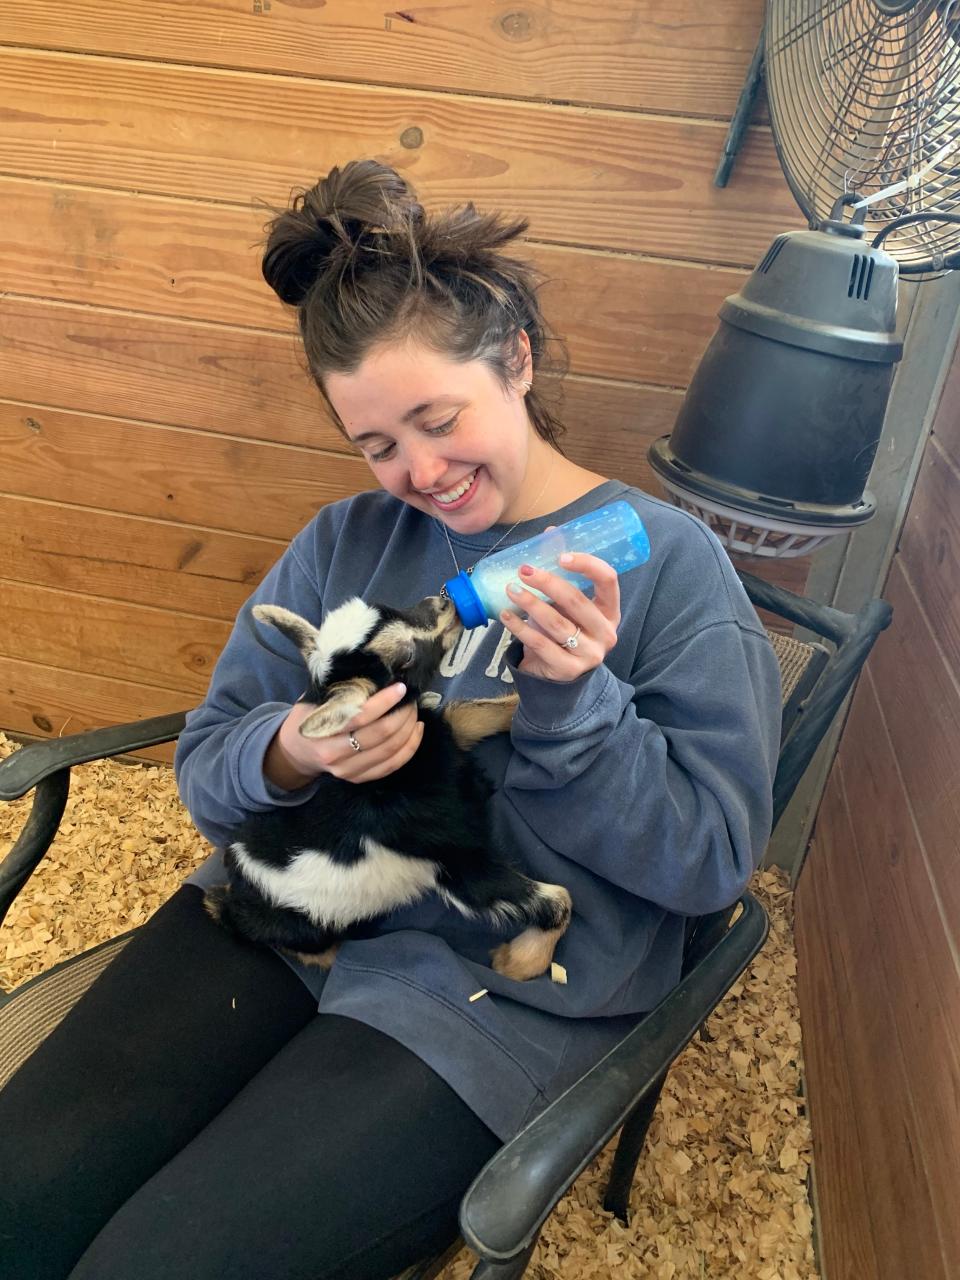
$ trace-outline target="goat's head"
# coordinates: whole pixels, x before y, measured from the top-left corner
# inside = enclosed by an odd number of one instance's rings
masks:
[[[252,612],[259,621],[273,625],[298,646],[310,675],[310,686],[304,700],[317,703],[318,709],[301,724],[300,733],[309,738],[326,737],[341,731],[372,694],[400,680],[408,687],[404,702],[416,698],[435,676],[444,653],[455,644],[463,629],[451,601],[431,595],[406,611],[367,603],[355,597],[330,612],[319,628],[280,606],[256,605]]]

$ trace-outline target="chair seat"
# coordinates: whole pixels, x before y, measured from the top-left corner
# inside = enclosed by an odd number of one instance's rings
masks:
[[[788,703],[808,666],[818,653],[825,651],[823,646],[798,640],[783,633],[767,630],[780,666],[784,705]]]
[[[132,935],[128,932],[63,962],[17,988],[0,1006],[0,1089],[4,1086],[20,1065],[55,1028],[113,958],[124,948]]]
[[[781,730],[782,740],[786,739],[800,712],[801,707],[815,686],[829,658],[829,650],[822,643],[801,641],[785,634],[767,629],[767,634],[772,644],[780,669],[783,707]]]

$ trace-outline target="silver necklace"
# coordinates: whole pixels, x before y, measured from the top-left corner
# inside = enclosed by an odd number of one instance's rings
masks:
[[[530,517],[526,513],[506,530],[494,544],[480,555],[472,565],[461,571],[446,525],[441,521],[437,520],[443,532],[458,575],[463,571],[469,577],[480,562],[495,551],[519,525]],[[543,495],[552,476],[554,460],[552,458],[550,469],[542,487],[528,509],[530,513],[535,509]],[[447,598],[446,586],[441,586],[440,593],[441,598]]]

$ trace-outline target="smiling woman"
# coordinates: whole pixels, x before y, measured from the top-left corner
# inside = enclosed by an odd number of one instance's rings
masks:
[[[429,217],[399,173],[367,159],[333,170],[271,221],[263,263],[265,279],[295,311],[310,370],[343,434],[361,450],[381,488],[326,507],[299,533],[240,613],[202,704],[189,718],[175,758],[180,791],[195,823],[218,850],[157,913],[0,1095],[0,1126],[17,1167],[0,1171],[0,1236],[15,1264],[9,1280],[158,1280],[162,1277],[383,1280],[454,1240],[459,1197],[493,1151],[606,1053],[678,980],[687,917],[721,909],[736,899],[758,862],[768,836],[780,720],[779,670],[766,636],[719,542],[689,514],[572,463],[559,448],[562,427],[537,394],[547,343],[533,272],[504,250],[527,226],[468,206]],[[369,919],[341,943],[329,971],[231,939],[203,912],[203,891],[226,880],[222,851],[251,818],[283,809],[302,815],[330,776],[343,784],[328,844],[354,829],[361,800],[384,818],[424,766],[422,706],[445,710],[471,703],[473,758],[489,782],[486,814],[494,850],[525,876],[569,893],[574,911],[556,952],[567,983],[506,971],[492,959],[511,936],[511,922],[455,910],[442,890]],[[517,609],[457,637],[424,689],[406,690],[401,670],[318,737],[297,643],[256,618],[294,615],[341,645],[341,623],[375,607],[409,611],[487,555],[622,498],[637,510],[650,537],[650,560],[621,579],[604,561],[577,553],[566,567],[593,585],[589,595],[561,576],[523,564],[508,591]],[[411,850],[399,828],[377,839],[404,856],[440,834],[427,825]],[[517,707],[507,731],[486,721],[507,702]],[[73,1207],[68,1223],[50,1212],[51,1203]]]
[[[371,160],[349,165],[295,198],[292,208],[274,220],[262,270],[281,298],[296,305],[308,364],[337,425],[363,451],[383,487],[398,498],[446,520],[458,515],[452,527],[466,533],[541,515],[587,492],[604,480],[555,452],[564,428],[541,401],[536,382],[549,343],[532,268],[503,254],[502,247],[525,231],[527,222],[477,212],[471,205],[428,219],[403,178]],[[538,493],[546,461],[551,464],[551,494]]]
[[[603,478],[568,461],[530,427],[525,390],[533,368],[529,340],[524,330],[516,338],[520,362],[519,377],[503,385],[496,371],[483,360],[457,361],[412,337],[372,349],[354,373],[331,372],[325,376],[325,390],[347,437],[361,446],[379,482],[388,492],[464,533],[480,532],[496,523],[506,523],[550,513],[558,504],[542,485],[546,474],[574,498],[603,482]],[[419,402],[391,422],[384,422],[384,407],[416,398]]]

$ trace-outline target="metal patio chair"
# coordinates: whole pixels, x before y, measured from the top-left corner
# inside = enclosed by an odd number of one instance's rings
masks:
[[[477,1177],[461,1201],[461,1235],[442,1256],[423,1261],[397,1280],[432,1280],[465,1242],[479,1255],[472,1280],[520,1280],[532,1254],[544,1222],[580,1173],[619,1131],[604,1207],[626,1223],[634,1173],[668,1069],[762,946],[769,925],[761,904],[748,892],[728,909],[689,921],[681,980],[674,990],[607,1055],[495,1155]],[[774,788],[774,826],[778,822],[798,783],[852,687],[880,631],[889,625],[893,612],[886,602],[874,599],[856,614],[844,613],[773,586],[745,572],[740,575],[753,604],[821,637],[811,643],[770,632],[780,665],[783,688],[781,747]],[[67,801],[71,766],[131,753],[174,740],[184,727],[185,713],[175,714],[30,744],[0,764],[0,800],[12,800],[34,791],[33,807],[22,833],[0,867],[0,922],[54,838]],[[0,992],[0,1088],[132,936],[132,930],[64,962],[10,992]]]

